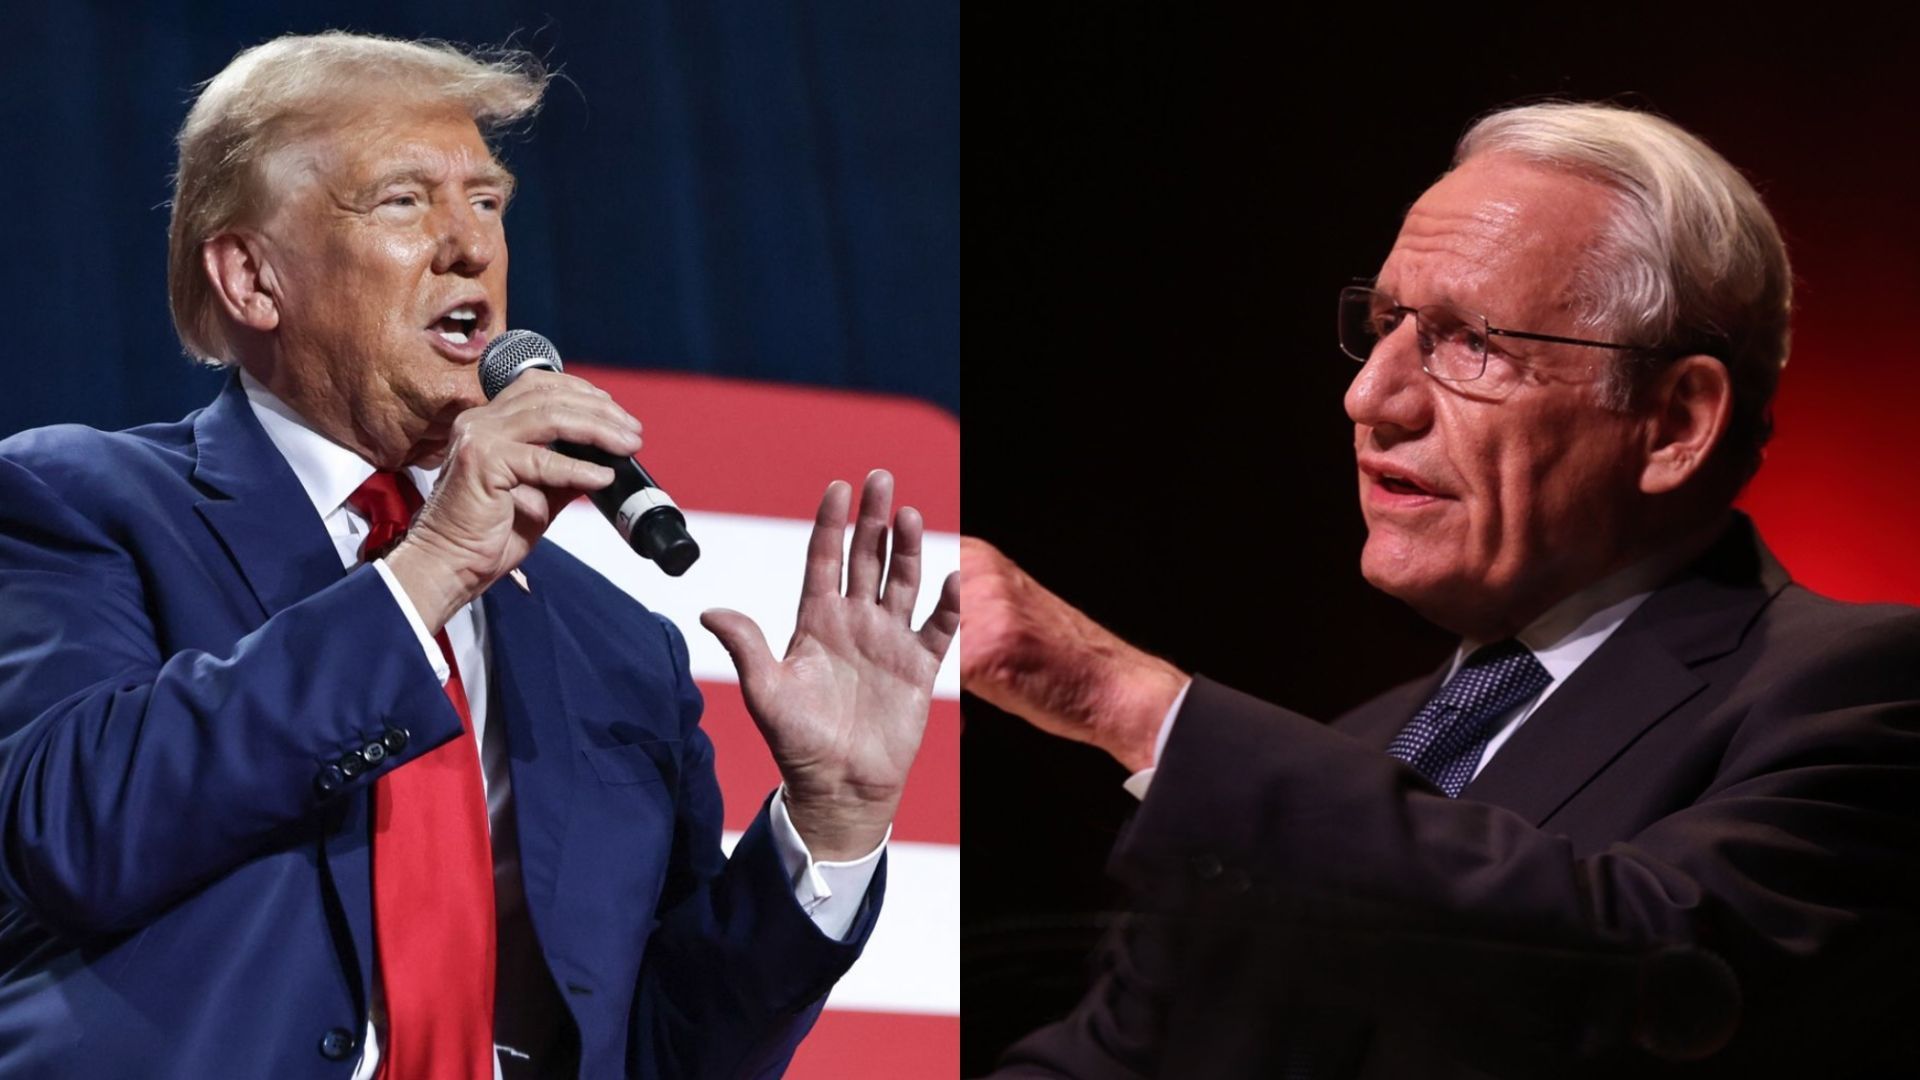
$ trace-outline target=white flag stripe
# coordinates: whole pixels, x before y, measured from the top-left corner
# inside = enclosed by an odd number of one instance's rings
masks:
[[[630,551],[609,523],[590,505],[581,500],[564,511],[547,532],[548,537],[653,610],[672,620],[687,638],[691,671],[697,680],[736,682],[735,668],[716,638],[699,625],[699,612],[714,607],[728,607],[748,614],[760,625],[776,655],[780,655],[793,631],[810,522],[781,518],[698,511],[686,511],[689,530],[701,547],[701,557],[683,577],[671,578]],[[958,534],[928,531],[923,542],[923,584],[913,621],[917,627],[937,602],[941,581],[958,567]],[[958,641],[954,642],[935,681],[935,697],[958,698]]]
[[[862,956],[832,990],[826,1008],[866,1011],[959,1016],[960,850],[957,845],[931,844],[895,840],[888,843],[888,875],[882,912]],[[723,834],[723,846],[730,855],[741,834],[729,831]]]

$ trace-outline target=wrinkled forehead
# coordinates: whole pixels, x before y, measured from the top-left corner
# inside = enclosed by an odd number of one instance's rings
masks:
[[[1617,205],[1617,194],[1600,183],[1574,173],[1506,155],[1488,154],[1469,159],[1435,183],[1410,208],[1379,277],[1379,287],[1409,304],[1443,303],[1483,313],[1492,318],[1527,319],[1566,309],[1575,302],[1575,284],[1605,232]]]
[[[457,103],[415,101],[387,98],[348,98],[316,104],[288,117],[273,149],[257,164],[257,196],[266,212],[314,187],[342,197],[354,189],[378,182],[383,175],[449,176],[468,183],[485,183],[511,190],[513,177],[497,160],[470,113]]]

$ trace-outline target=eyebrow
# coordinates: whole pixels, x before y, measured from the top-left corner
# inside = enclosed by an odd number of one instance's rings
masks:
[[[1443,289],[1438,297],[1422,305],[1410,305],[1405,303],[1405,299],[1394,291],[1381,288],[1377,276],[1366,283],[1368,287],[1386,296],[1400,306],[1414,307],[1437,306],[1448,308],[1458,313],[1469,314],[1485,319],[1489,318],[1475,306],[1463,303],[1449,290]]]
[[[437,181],[432,172],[420,166],[407,166],[388,171],[363,187],[356,193],[362,203],[374,201],[381,191],[397,183],[410,182],[426,187],[436,186]],[[496,163],[489,163],[467,180],[464,186],[469,190],[484,187],[501,188],[507,198],[511,198],[516,186],[516,180],[512,173]]]

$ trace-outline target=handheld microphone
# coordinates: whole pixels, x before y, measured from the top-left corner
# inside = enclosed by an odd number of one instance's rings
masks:
[[[655,562],[667,575],[679,577],[699,558],[699,547],[688,533],[685,518],[672,499],[633,457],[607,453],[597,447],[556,441],[551,448],[567,456],[612,468],[616,477],[611,485],[588,494],[592,502],[639,555]],[[538,333],[522,329],[508,330],[487,343],[480,362],[479,374],[484,394],[491,401],[523,372],[534,368],[562,372],[562,360],[552,343]]]

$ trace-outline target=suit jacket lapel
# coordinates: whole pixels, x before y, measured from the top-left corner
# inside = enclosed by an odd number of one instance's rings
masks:
[[[1334,727],[1360,741],[1383,751],[1414,714],[1439,688],[1449,663],[1444,661],[1435,671],[1426,676],[1403,684],[1343,715],[1334,722]]]
[[[344,572],[338,555],[295,474],[260,426],[236,374],[213,404],[199,414],[194,423],[197,457],[193,472],[194,481],[215,494],[196,504],[196,510],[220,539],[267,617],[339,581]]]
[[[533,592],[504,577],[482,597],[489,637],[495,705],[488,723],[501,723],[506,734],[523,884],[530,914],[537,920],[552,913],[567,832],[574,751],[572,725],[568,721],[548,610],[541,589],[543,553],[537,548],[524,565]],[[542,940],[561,940],[549,932]]]
[[[1692,667],[1733,650],[1760,609],[1788,582],[1784,572],[1758,540],[1745,516],[1738,516],[1716,544],[1679,578],[1653,595],[1545,701],[1463,792],[1463,796],[1513,809],[1537,825],[1543,823],[1632,742],[1706,686]]]
[[[1539,826],[1631,742],[1706,685],[1657,641],[1658,633],[1632,633],[1625,624],[1547,699],[1463,791],[1461,796],[1506,807]]]
[[[260,425],[235,374],[217,399],[194,420],[196,455],[193,479],[211,495],[195,505],[197,512],[219,538],[260,607],[262,620],[338,582],[345,573],[339,555],[295,474]],[[344,923],[352,944],[341,945],[358,969],[346,973],[364,1013],[373,969],[369,799],[362,794],[337,801],[317,823],[323,868],[334,894],[324,898]]]

